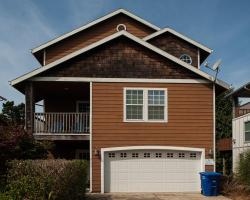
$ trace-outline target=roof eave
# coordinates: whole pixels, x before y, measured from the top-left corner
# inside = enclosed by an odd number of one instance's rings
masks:
[[[171,60],[176,63],[203,77],[211,81],[212,82],[214,81],[214,77],[200,70],[173,56],[164,51],[137,37],[125,31],[120,31],[103,39],[79,50],[65,56],[49,64],[42,67],[40,67],[26,74],[15,79],[10,82],[12,86],[13,86],[36,75],[45,71],[72,58],[76,56],[86,52],[101,45],[105,43],[121,36],[125,36],[130,39],[145,47],[166,58]],[[218,84],[224,88],[227,89],[229,88],[229,85],[222,81],[217,79],[216,82]]]
[[[143,38],[143,40],[147,41],[156,37],[164,33],[169,32],[186,41],[196,46],[202,50],[203,50],[210,54],[214,51],[213,50],[205,46],[200,43],[195,41],[184,35],[170,28],[166,28],[162,29]]]

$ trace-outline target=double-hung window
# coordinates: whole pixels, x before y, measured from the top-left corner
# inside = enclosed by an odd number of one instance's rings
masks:
[[[167,90],[165,89],[157,88],[125,88],[124,91],[124,121],[127,122],[166,122],[167,120]]]
[[[248,122],[245,122],[245,142],[250,142],[250,121],[246,121]]]

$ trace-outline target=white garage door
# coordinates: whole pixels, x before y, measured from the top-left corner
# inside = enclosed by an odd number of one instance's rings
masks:
[[[128,151],[117,151],[105,152],[104,157],[104,192],[196,192],[200,191],[200,184],[199,173],[201,170],[201,152],[176,151],[160,150],[130,150]]]

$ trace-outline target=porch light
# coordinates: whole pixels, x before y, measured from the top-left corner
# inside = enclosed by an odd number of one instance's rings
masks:
[[[96,148],[94,150],[94,154],[95,156],[99,156],[100,155],[100,151]]]
[[[208,155],[211,157],[213,157],[213,150],[211,149],[209,149],[209,151]]]

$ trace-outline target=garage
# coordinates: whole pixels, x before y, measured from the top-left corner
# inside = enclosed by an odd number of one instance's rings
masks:
[[[104,159],[102,164],[103,176],[103,192],[200,192],[200,185],[199,172],[204,171],[203,161],[204,153],[204,149],[186,148],[178,149],[174,147],[164,147],[156,149],[152,147],[148,148],[136,147],[123,148],[125,149],[117,148],[104,149],[102,153]]]

